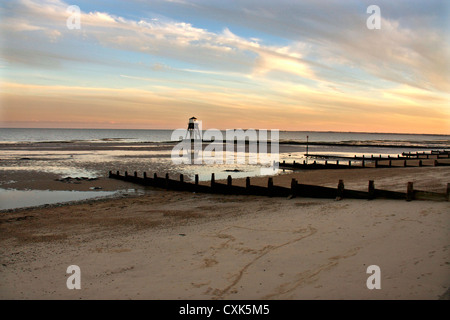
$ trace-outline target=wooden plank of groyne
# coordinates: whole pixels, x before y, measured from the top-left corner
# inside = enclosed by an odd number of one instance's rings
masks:
[[[436,160],[435,162],[435,166],[450,166],[450,163],[446,162],[448,163],[444,162],[440,162]]]
[[[446,201],[447,199],[447,195],[444,193],[440,193],[424,191],[414,190],[414,199],[417,200],[427,200],[442,201]]]
[[[376,189],[374,190],[375,194],[375,198],[395,199],[406,199],[406,193],[401,192],[389,191],[380,189]]]
[[[335,188],[326,187],[302,184],[300,184],[299,183],[295,185],[295,192],[294,196],[302,197],[321,198],[327,198],[332,199],[336,198],[337,193]]]

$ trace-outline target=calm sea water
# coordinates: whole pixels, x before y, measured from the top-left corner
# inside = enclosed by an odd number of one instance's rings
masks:
[[[148,130],[126,129],[40,129],[0,128],[0,143],[23,142],[50,142],[59,141],[63,142],[84,141],[102,142],[109,141],[113,142],[117,141],[142,142],[160,142],[171,141],[171,137],[173,130]],[[286,140],[300,142],[305,142],[308,135],[310,142],[344,142],[351,141],[353,142],[376,141],[381,143],[389,141],[416,143],[446,143],[450,142],[450,135],[408,134],[372,133],[323,132],[293,131],[280,131],[279,135],[280,141]]]

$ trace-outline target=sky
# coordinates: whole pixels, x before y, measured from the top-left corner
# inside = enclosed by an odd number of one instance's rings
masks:
[[[115,1],[7,0],[0,2],[0,127],[70,128],[167,129],[185,128],[190,117],[194,116],[202,121],[203,129],[255,128],[300,131],[328,131],[450,134],[450,35],[449,22],[450,2],[406,0],[393,1],[257,0],[218,1],[214,0],[143,0]],[[368,28],[368,20],[376,22],[373,11],[366,12],[370,4],[380,7],[380,29]],[[73,4],[80,9],[79,28],[73,28],[74,12],[67,9]]]

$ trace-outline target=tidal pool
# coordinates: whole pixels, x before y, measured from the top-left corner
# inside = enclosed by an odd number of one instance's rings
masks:
[[[63,203],[73,201],[77,201],[105,197],[122,194],[132,194],[134,193],[139,194],[143,192],[142,190],[137,190],[105,191],[62,191],[40,190],[27,190],[5,189],[0,189],[0,210],[14,209],[19,208],[31,207],[49,204]]]

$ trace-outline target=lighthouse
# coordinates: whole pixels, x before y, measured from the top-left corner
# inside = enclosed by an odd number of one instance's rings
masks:
[[[199,127],[199,122],[198,122],[196,117],[192,117],[189,119],[188,126],[186,136],[187,139],[188,133],[191,140],[202,140],[201,133]]]

